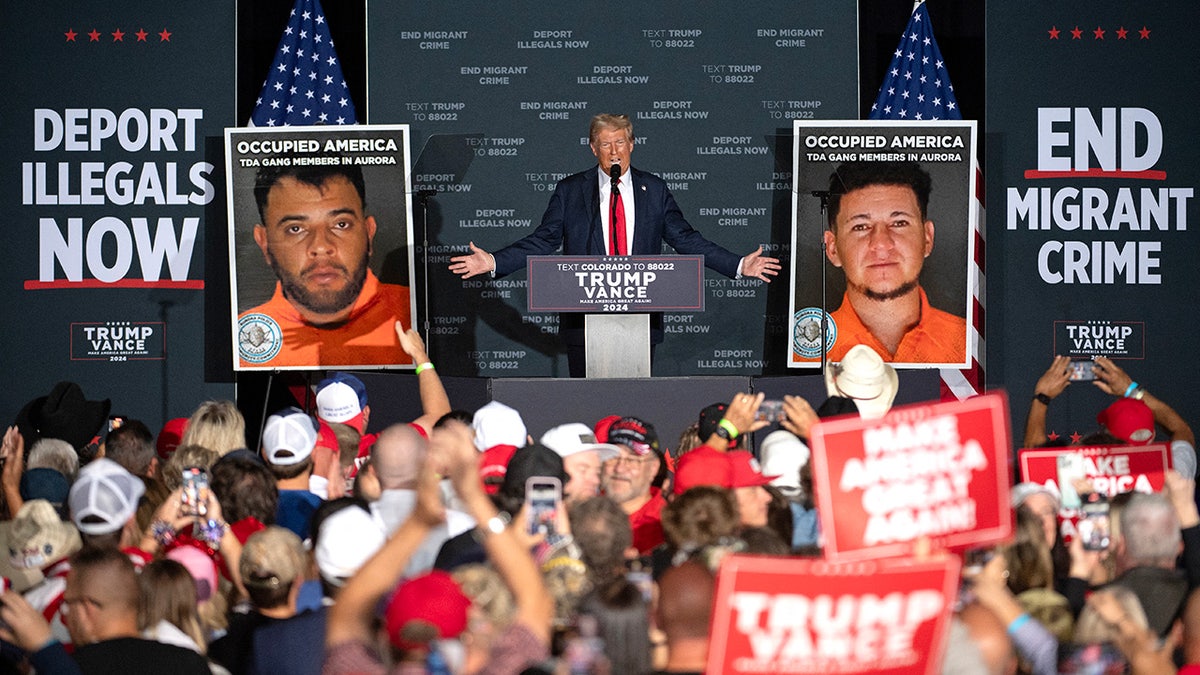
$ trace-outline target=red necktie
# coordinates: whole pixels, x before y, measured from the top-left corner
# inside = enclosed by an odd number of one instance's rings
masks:
[[[610,241],[610,255],[617,255],[624,256],[629,254],[626,241],[626,228],[624,208],[620,190],[614,185],[610,199],[610,230],[611,234]]]

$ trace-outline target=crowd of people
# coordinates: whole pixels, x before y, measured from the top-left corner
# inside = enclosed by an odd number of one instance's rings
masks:
[[[454,409],[417,333],[407,330],[399,341],[417,366],[422,416],[374,430],[367,388],[350,373],[332,373],[317,385],[314,409],[288,408],[268,417],[260,438],[247,438],[244,420],[233,402],[209,402],[155,433],[137,420],[112,415],[109,400],[89,400],[78,385],[66,381],[28,403],[3,437],[1,555],[0,671],[47,673],[697,673],[705,671],[713,619],[716,579],[728,555],[822,556],[822,540],[810,468],[809,433],[825,416],[884,416],[897,392],[896,373],[869,350],[851,352],[826,376],[830,397],[819,404],[787,395],[779,412],[761,416],[763,395],[740,391],[703,409],[671,449],[649,420],[622,414],[529,430],[519,410],[496,400],[472,412]],[[1165,430],[1174,459],[1163,491],[1113,496],[1105,546],[1084,546],[1083,537],[1062,535],[1060,493],[1038,483],[1018,483],[1011,492],[1016,525],[1012,542],[964,553],[963,576],[941,669],[946,673],[1093,672],[1098,663],[1139,673],[1200,672],[1200,515],[1195,504],[1195,441],[1186,422],[1108,359],[1095,360],[1097,386],[1116,397],[1089,444],[1141,444]],[[1037,385],[1025,443],[1044,445],[1045,407],[1068,386],[1067,363],[1057,358]],[[1071,487],[1087,502],[1096,489],[1084,479]],[[745,439],[775,424],[751,453]]]

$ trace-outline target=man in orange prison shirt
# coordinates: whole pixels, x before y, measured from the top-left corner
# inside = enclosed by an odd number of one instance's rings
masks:
[[[412,324],[409,287],[380,282],[368,265],[377,225],[374,217],[365,215],[365,189],[360,166],[317,165],[313,166],[263,167],[256,176],[255,195],[262,221],[253,228],[254,239],[278,279],[272,299],[239,315],[238,326],[239,359],[243,367],[280,368],[410,364],[412,359],[401,349],[394,324],[398,319],[406,330]]]
[[[919,279],[924,262],[934,248],[934,223],[926,216],[932,179],[916,162],[854,162],[842,164],[831,177],[828,216],[829,229],[823,234],[829,261],[844,270],[847,288],[840,307],[830,315],[838,337],[827,358],[839,363],[847,351],[856,344],[864,344],[877,351],[885,361],[942,364],[964,363],[966,358],[966,324],[963,318],[932,307]]]

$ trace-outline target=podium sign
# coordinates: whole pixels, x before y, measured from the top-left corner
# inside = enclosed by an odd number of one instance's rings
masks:
[[[527,258],[528,280],[528,312],[543,312],[636,313],[656,311],[704,311],[704,256],[666,255],[640,256],[531,256]]]
[[[591,378],[626,378],[649,377],[651,373],[649,311],[704,311],[704,256],[654,255],[649,256],[531,256],[527,258],[528,282],[528,312],[586,312],[585,323],[586,377]]]

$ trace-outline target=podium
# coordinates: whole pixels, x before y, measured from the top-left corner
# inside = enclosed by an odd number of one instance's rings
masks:
[[[585,312],[586,378],[650,378],[650,312],[671,311],[679,312],[704,311],[704,256],[648,255],[644,256],[531,256],[527,259],[528,281],[528,312]]]

